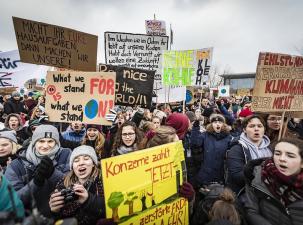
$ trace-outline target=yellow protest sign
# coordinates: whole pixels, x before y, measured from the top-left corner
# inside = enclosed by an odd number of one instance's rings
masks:
[[[186,200],[178,197],[178,191],[180,186],[186,178],[186,169],[182,141],[171,143],[123,155],[101,160],[106,210],[106,214],[107,218],[112,218],[117,222],[124,224],[170,224],[166,221],[172,221],[180,217],[188,225],[188,205]]]
[[[303,99],[303,57],[265,52],[261,52],[259,55],[255,84],[253,92],[252,107],[254,111],[265,112],[299,111],[302,111]]]
[[[113,109],[115,98],[115,84],[116,72],[80,72],[58,71],[50,71],[47,73],[46,86],[46,110],[50,121],[59,122],[72,122],[79,121],[85,123],[92,124],[111,125],[112,123],[105,118],[110,114],[110,109]]]
[[[21,62],[30,63],[57,67],[77,70],[86,71],[96,71],[97,51],[98,38],[97,36],[81,32],[71,29],[44,23],[13,17],[14,26]]]

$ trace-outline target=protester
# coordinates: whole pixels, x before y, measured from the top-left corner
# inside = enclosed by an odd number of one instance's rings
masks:
[[[24,103],[29,112],[31,112],[36,106],[38,102],[38,101],[33,99],[33,94],[34,96],[33,92],[29,92],[27,96],[28,96],[26,100],[24,100]]]
[[[25,212],[24,211],[24,207],[22,202],[18,196],[16,192],[11,186],[7,180],[7,179],[3,174],[1,170],[0,171],[0,212],[3,214],[5,211],[7,214],[8,220],[12,220],[16,222],[21,220],[24,216]],[[4,221],[8,223],[6,224],[12,224],[7,221]],[[1,218],[1,222],[3,222],[3,218]]]
[[[166,125],[169,126],[173,127],[175,129],[180,140],[184,140],[183,139],[188,130],[189,124],[189,120],[187,116],[181,113],[173,113],[169,115],[166,120]]]
[[[3,131],[1,132],[0,133],[0,167],[2,168],[3,172],[5,172],[7,165],[11,163],[11,161],[15,159],[16,157],[16,153],[18,148],[17,143],[17,139],[13,131]]]
[[[69,157],[71,152],[70,149],[64,149],[60,147],[59,136],[58,130],[54,126],[48,125],[40,125],[35,130],[32,137],[32,141],[26,150],[20,153],[16,159],[9,164],[6,170],[5,175],[14,188],[17,192],[25,207],[29,209],[33,200],[32,195],[36,202],[38,210],[45,216],[49,217],[51,216],[48,201],[50,195],[59,181],[69,169]]]
[[[23,123],[21,118],[19,114],[13,113],[6,117],[5,124],[5,130],[9,130],[14,131],[16,132],[16,136],[17,138],[18,144],[22,145],[24,141],[28,138],[28,136],[26,132],[26,128],[24,126],[23,128]]]
[[[192,130],[191,139],[191,143],[192,151],[196,156],[195,158],[201,162],[195,164],[200,164],[199,168],[196,169],[198,172],[193,179],[193,184],[195,188],[215,182],[224,184],[224,160],[228,146],[231,140],[231,136],[228,128],[225,122],[225,118],[219,114],[212,114],[210,117],[210,121],[211,123],[207,125],[206,132],[201,133],[199,127],[199,122],[197,121],[195,122]],[[198,158],[199,155],[202,158]]]
[[[272,156],[272,152],[269,147],[270,141],[268,137],[264,135],[265,129],[265,123],[261,116],[256,115],[252,115],[244,119],[242,123],[243,131],[238,139],[234,139],[229,150],[228,149],[226,162],[227,170],[227,186],[232,189],[235,193],[239,193],[241,189],[243,189],[245,185],[245,181],[243,171],[245,164],[249,161],[255,159]]]
[[[71,170],[58,184],[54,193],[50,196],[49,205],[51,210],[58,219],[71,217],[75,217],[77,220],[79,225],[87,225],[96,224],[97,220],[105,217],[105,206],[104,193],[102,181],[100,178],[100,172],[98,169],[98,159],[95,151],[91,146],[83,145],[74,149],[70,157],[70,164]],[[74,191],[74,195],[68,197],[63,191],[70,190]]]
[[[37,106],[33,108],[30,115],[30,120],[33,120],[41,118],[43,116],[45,116],[45,108],[42,106]]]
[[[268,114],[265,116],[266,126],[266,134],[270,140],[272,144],[273,143],[278,140],[279,132],[281,126],[282,118],[280,115],[272,114]]]
[[[62,133],[62,137],[63,139],[68,141],[73,142],[77,145],[79,146],[83,140],[86,132],[85,126],[80,122],[74,122],[70,124],[70,125],[65,132]]]
[[[16,114],[23,113],[27,113],[27,111],[24,104],[21,100],[21,96],[19,92],[15,91],[12,93],[12,97],[4,104],[4,113],[8,115],[12,113],[18,113]]]
[[[138,150],[138,146],[142,139],[142,135],[138,129],[135,123],[130,121],[125,121],[118,130],[114,144],[113,143],[112,154],[113,156],[120,155],[132,152]]]
[[[155,127],[155,129],[159,128],[162,122],[160,118],[156,116],[153,116],[151,120]]]
[[[292,136],[303,140],[303,119],[297,118],[293,118],[288,122],[287,129],[288,127],[288,131]]]
[[[100,160],[106,158],[110,156],[110,154],[109,152],[105,152],[104,148],[105,138],[103,134],[102,133],[102,126],[99,125],[89,124],[87,125],[86,126],[86,134],[81,144],[90,146],[94,148],[97,155],[99,161]]]
[[[246,168],[245,173],[248,183],[245,196],[246,196],[245,204],[244,204],[246,212],[246,219],[250,225],[282,225],[302,224],[303,218],[302,214],[303,208],[303,141],[296,139],[281,139],[274,147],[274,153],[272,158],[266,160],[260,165],[255,165],[250,168]]]

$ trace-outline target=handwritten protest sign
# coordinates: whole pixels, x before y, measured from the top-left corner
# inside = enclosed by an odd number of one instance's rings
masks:
[[[97,36],[62,27],[44,23],[13,17],[13,22],[21,60],[22,62],[45,65],[84,71],[96,71],[97,48],[98,38]]]
[[[261,52],[259,55],[255,84],[253,92],[252,106],[254,111],[264,112],[287,111],[302,111],[303,99],[303,56],[295,56],[265,52]]]
[[[209,73],[211,65],[212,55],[212,48],[206,48],[204,49],[196,50],[174,51],[163,51],[162,58],[162,76],[164,85],[171,85],[194,86],[207,86],[209,79]]]
[[[111,122],[106,120],[106,115],[109,114],[109,110],[113,108],[115,95],[115,82],[116,74],[113,72],[108,73],[100,72],[79,72],[57,71],[49,72],[48,71],[46,83],[46,112],[48,113],[50,121],[61,122],[69,122],[80,121],[84,123],[107,125],[111,125]]]
[[[155,20],[145,20],[146,32],[149,35],[157,35],[161,36],[162,35],[166,35],[166,26],[165,21]]]
[[[144,108],[150,108],[152,99],[153,84],[154,80],[155,71],[137,69],[125,67],[116,66],[101,64],[99,64],[99,71],[104,72],[109,72],[113,71],[116,72],[116,81],[115,104],[118,105],[132,106],[139,105]]]
[[[163,89],[162,85],[161,66],[160,55],[161,57],[161,50],[168,50],[168,36],[153,36],[141,34],[122,33],[110,32],[105,32],[105,60],[106,64],[149,70],[154,70],[156,71],[154,79],[154,90],[157,95],[159,95],[159,91]]]
[[[186,171],[182,141],[159,146],[144,150],[105,159],[101,161],[102,167],[102,173],[106,205],[106,214],[107,218],[112,218],[117,222],[124,224],[170,224],[166,221],[175,221],[179,215],[185,223],[183,224],[188,224],[187,203],[185,199],[178,197],[178,190],[184,179],[186,179]],[[154,217],[156,211],[157,217]]]

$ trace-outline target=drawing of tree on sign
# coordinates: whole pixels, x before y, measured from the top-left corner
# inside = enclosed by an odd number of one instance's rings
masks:
[[[116,222],[118,222],[119,221],[118,208],[123,201],[124,201],[124,197],[122,193],[120,192],[112,192],[109,198],[107,203],[109,208],[111,208],[113,212],[112,215],[113,220]]]
[[[13,73],[0,72],[1,77],[0,78],[0,86],[4,87],[11,86],[12,86],[12,84],[5,81],[11,81],[12,78],[7,76],[11,76]]]
[[[133,204],[135,199],[138,199],[138,197],[139,196],[135,195],[135,192],[130,192],[126,194],[126,202],[125,200],[124,205],[128,205],[129,207],[129,215],[132,215],[134,213],[133,210]]]

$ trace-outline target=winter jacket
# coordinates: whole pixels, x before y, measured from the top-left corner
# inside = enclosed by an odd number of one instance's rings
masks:
[[[287,208],[276,198],[272,195],[264,183],[261,179],[261,166],[256,166],[254,172],[255,177],[252,181],[251,184],[246,186],[245,199],[244,206],[246,213],[246,219],[249,225],[303,225],[303,200],[297,201],[288,205]]]
[[[102,180],[98,176],[92,183],[86,182],[89,184],[84,186],[88,191],[88,199],[82,204],[75,202],[68,203],[61,209],[59,213],[53,214],[59,219],[71,217],[75,217],[77,220],[79,225],[88,225],[95,224],[101,218],[105,218],[105,205],[103,185]],[[63,183],[64,179],[62,179],[58,184],[56,188],[60,191],[66,188]]]
[[[18,101],[12,98],[8,100],[4,105],[4,113],[8,115],[12,113],[27,113],[26,108],[25,110],[25,106],[23,102],[19,100]]]
[[[84,127],[80,132],[76,132],[70,127],[68,127],[66,131],[62,133],[62,135],[63,139],[64,139],[68,141],[79,143],[81,143],[84,138],[86,133],[86,129]]]
[[[44,185],[41,188],[34,184],[33,180],[36,166],[30,162],[26,158],[26,151],[21,152],[18,156],[18,158],[12,161],[8,166],[6,170],[5,175],[14,188],[17,192],[19,196],[26,208],[30,208],[32,202],[31,191],[35,199],[38,210],[45,216],[50,217],[51,215],[50,209],[48,204],[50,195],[55,188],[56,184],[62,179],[65,173],[69,171],[69,159],[71,151],[72,150],[68,149],[60,148],[55,157],[53,161],[54,171],[52,175],[49,179],[45,181]]]
[[[218,133],[212,132],[207,131],[202,133],[199,131],[199,127],[193,127],[191,135],[191,144],[192,148],[197,149],[201,148],[200,152],[204,151],[203,152],[203,157],[199,170],[194,179],[194,185],[196,188],[198,184],[198,186],[215,182],[224,183],[224,159],[230,142],[232,138],[230,134],[226,132],[222,132]]]

